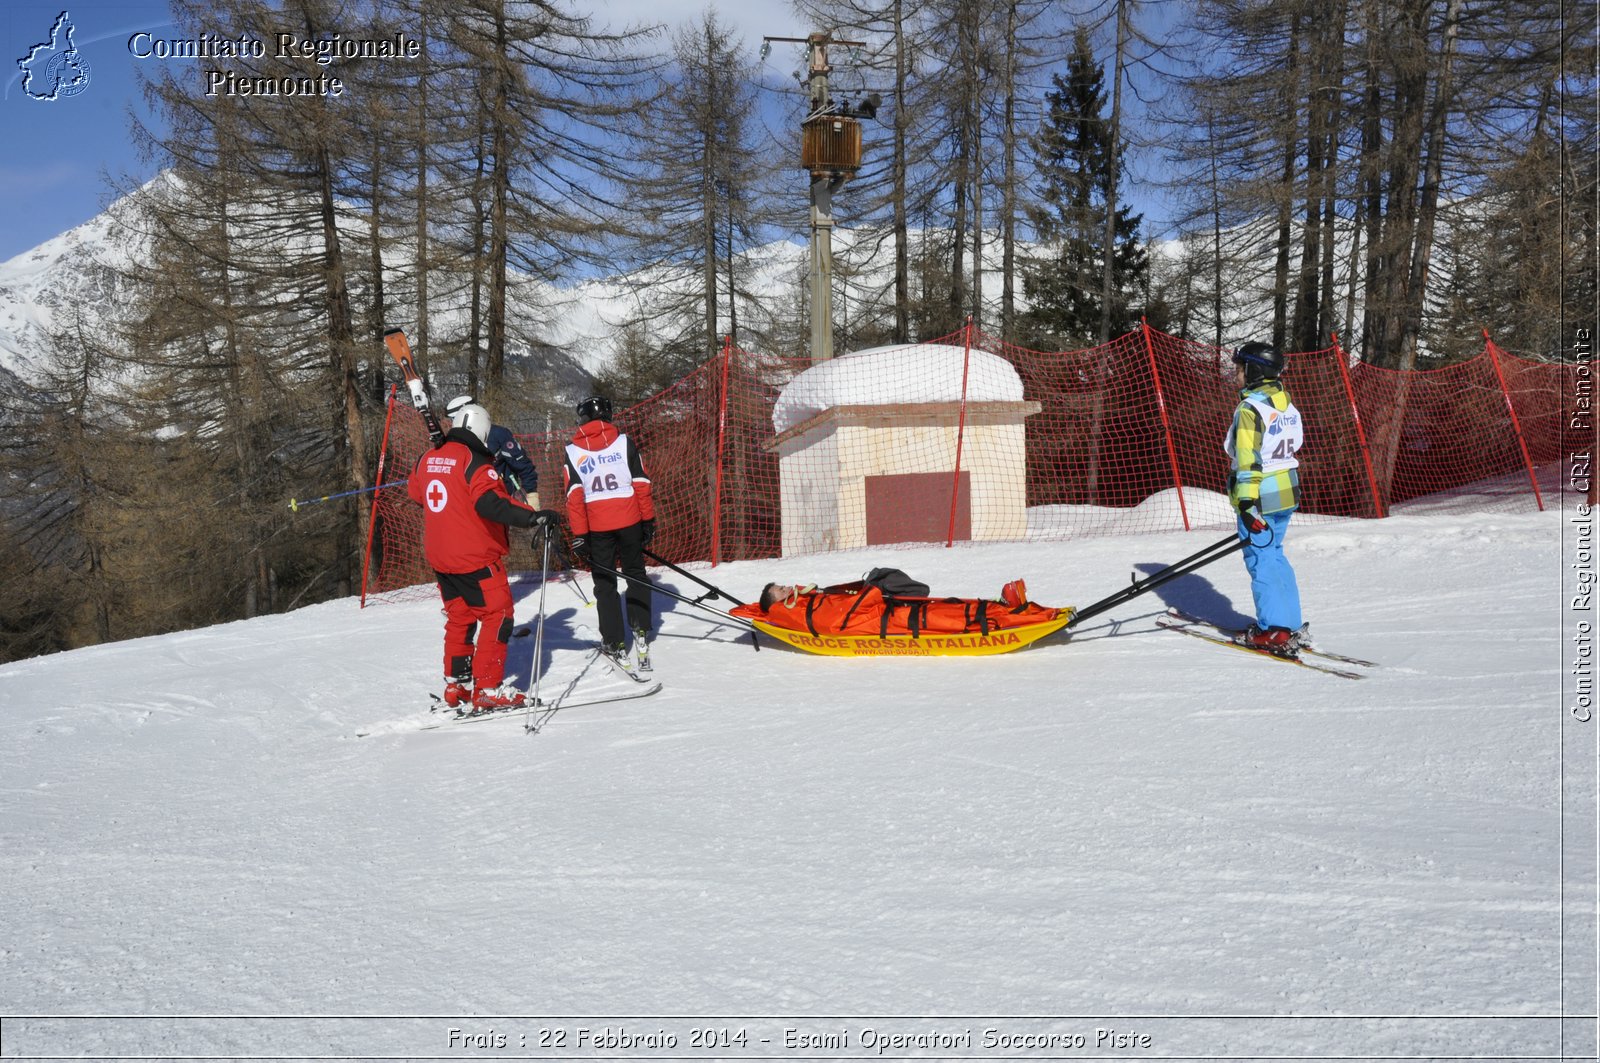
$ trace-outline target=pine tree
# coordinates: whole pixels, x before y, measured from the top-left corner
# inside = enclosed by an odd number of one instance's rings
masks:
[[[1103,269],[1108,253],[1112,259],[1113,299],[1109,317],[1113,336],[1138,324],[1134,307],[1148,268],[1147,256],[1137,236],[1142,217],[1125,206],[1115,209],[1114,247],[1106,248],[1105,231],[1113,161],[1121,151],[1113,148],[1104,112],[1107,100],[1103,67],[1094,57],[1086,31],[1078,31],[1065,73],[1053,76],[1054,88],[1045,94],[1045,117],[1034,143],[1038,200],[1027,209],[1038,237],[1047,250],[1031,259],[1024,267],[1024,284],[1031,306],[1023,321],[1032,342],[1082,347],[1096,341],[1101,331],[1103,311]]]

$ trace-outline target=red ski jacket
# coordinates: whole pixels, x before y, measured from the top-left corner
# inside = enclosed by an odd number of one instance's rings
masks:
[[[410,497],[425,508],[424,544],[427,561],[436,572],[456,574],[474,572],[502,560],[508,552],[507,526],[531,527],[536,511],[510,498],[494,465],[494,457],[477,437],[462,427],[450,430],[443,444],[422,454],[407,486]]]
[[[615,531],[654,518],[651,484],[637,449],[629,438],[608,421],[594,420],[578,426],[565,450],[564,476],[567,517],[573,536],[583,536],[592,531]]]

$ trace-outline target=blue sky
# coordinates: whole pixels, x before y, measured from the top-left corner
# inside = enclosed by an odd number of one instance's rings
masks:
[[[0,260],[8,259],[98,214],[110,199],[109,177],[147,178],[153,174],[138,158],[129,138],[129,108],[143,106],[135,82],[135,61],[126,45],[129,37],[140,30],[169,32],[169,14],[165,0],[85,0],[64,4],[62,0],[7,0],[0,14],[5,72],[0,83],[0,127],[7,150],[0,162]],[[76,27],[73,42],[89,67],[89,81],[79,94],[50,101],[32,99],[24,92],[18,62],[34,46],[48,39],[54,22],[65,9]]]
[[[143,30],[164,38],[172,32],[167,0],[0,0],[0,31],[5,39],[0,70],[0,136],[8,149],[0,159],[0,261],[4,261],[96,216],[111,201],[114,188],[154,176],[153,166],[139,158],[130,140],[130,111],[149,117],[137,87],[136,72],[155,73],[163,59],[135,59],[128,38]],[[708,5],[741,34],[751,55],[759,48],[762,35],[803,36],[807,30],[782,0],[580,0],[572,6],[597,11],[597,20],[616,27],[651,22],[677,23],[692,20]],[[79,93],[47,101],[29,98],[17,62],[48,37],[63,9],[75,27],[73,43],[88,66],[88,82]],[[798,69],[798,60],[778,47],[768,65],[768,74]],[[39,76],[35,88],[47,83]]]
[[[137,88],[136,69],[153,72],[160,59],[135,59],[128,48],[129,37],[142,30],[162,35],[170,34],[170,13],[164,0],[0,0],[0,27],[4,40],[0,85],[0,134],[7,149],[0,161],[0,261],[4,261],[95,216],[110,202],[114,185],[123,177],[141,181],[155,175],[152,167],[139,159],[129,137],[129,109],[148,116]],[[46,102],[30,98],[23,90],[18,61],[47,38],[60,12],[68,11],[76,28],[73,43],[89,66],[89,82],[79,94]],[[801,35],[785,0],[741,0],[710,4],[725,10],[724,18],[741,30],[752,52],[763,34]],[[614,25],[693,18],[710,0],[596,0],[586,5]]]

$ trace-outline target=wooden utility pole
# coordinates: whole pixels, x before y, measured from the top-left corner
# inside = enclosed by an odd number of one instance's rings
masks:
[[[827,79],[831,69],[826,52],[830,44],[859,45],[863,42],[834,40],[829,33],[814,33],[806,38],[767,37],[763,40],[806,44],[807,52],[808,113],[802,124],[802,166],[810,172],[810,354],[814,364],[833,357],[832,264],[833,193],[861,167],[861,127],[856,114],[832,100]],[[870,115],[876,104],[859,113]]]

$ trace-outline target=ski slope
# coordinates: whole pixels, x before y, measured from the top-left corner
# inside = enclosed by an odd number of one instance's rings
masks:
[[[1562,915],[1594,898],[1593,860],[1573,860],[1564,815],[1589,800],[1561,765],[1561,512],[1487,515],[1446,511],[1297,525],[1287,546],[1319,644],[1382,663],[1366,681],[1345,681],[1214,647],[1154,627],[1165,605],[1242,622],[1249,586],[1235,555],[1024,652],[987,658],[849,660],[811,656],[765,644],[684,605],[660,597],[655,698],[558,712],[531,736],[517,719],[417,732],[440,680],[441,618],[436,604],[327,603],[280,615],[0,665],[1,1007],[8,1016],[187,1016],[182,1019],[6,1018],[4,1058],[36,1054],[434,1058],[1139,1058],[1547,1056],[1560,1051],[1560,1013],[1593,1009],[1563,998],[1562,957],[1594,950]],[[1067,542],[905,548],[695,568],[720,586],[752,599],[766,580],[847,581],[876,563],[900,566],[941,593],[989,597],[1018,575],[1042,604],[1084,605],[1218,538],[1212,530]],[[571,677],[595,617],[570,585],[548,586],[544,692]],[[535,616],[537,577],[514,579],[520,622]],[[530,677],[533,638],[512,642],[511,675]],[[655,569],[664,584],[697,594],[684,578]]]

